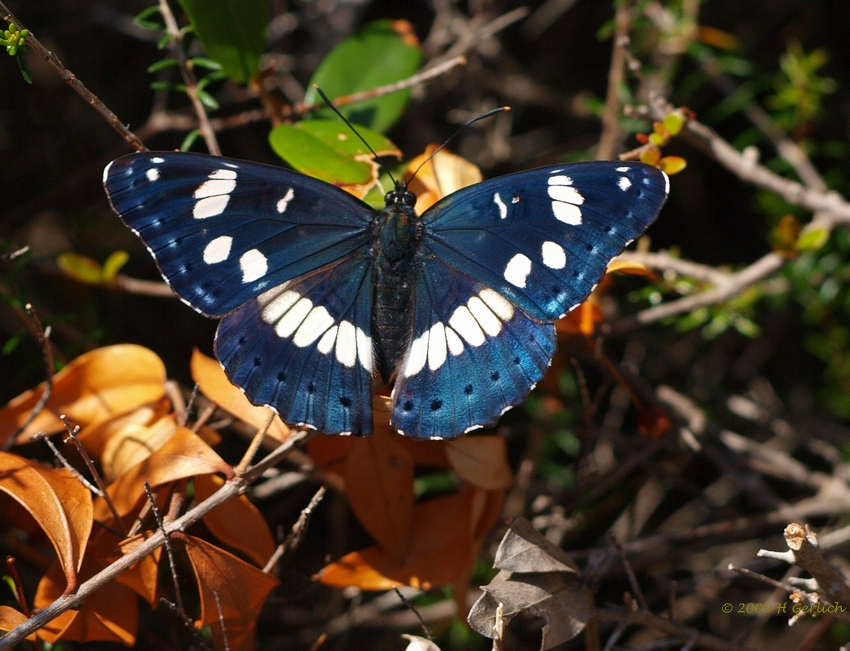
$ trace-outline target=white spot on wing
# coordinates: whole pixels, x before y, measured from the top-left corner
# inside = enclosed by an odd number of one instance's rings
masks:
[[[561,175],[551,176],[548,180],[548,184],[551,186],[557,185],[566,186],[570,186],[573,184],[573,180],[570,177]]]
[[[314,342],[329,328],[333,325],[334,319],[323,306],[314,306],[300,325],[294,335],[292,341],[298,347],[304,347]]]
[[[531,260],[525,255],[520,253],[513,256],[506,266],[504,273],[504,278],[514,286],[522,288],[526,286],[527,277],[531,271]]]
[[[335,349],[337,360],[344,366],[349,368],[354,366],[357,355],[357,351],[356,330],[353,324],[347,321],[341,321],[339,325]]]
[[[545,265],[552,269],[563,269],[566,265],[566,255],[564,249],[557,243],[550,241],[545,241],[542,246],[542,260]]]
[[[579,205],[584,204],[584,198],[574,187],[559,185],[550,185],[548,192],[549,196],[554,200]]]
[[[217,216],[224,212],[229,201],[229,194],[221,194],[221,195],[205,197],[197,201],[193,209],[193,217],[196,219],[202,219]]]
[[[406,377],[414,376],[422,370],[427,360],[428,352],[428,343],[429,331],[425,331],[422,335],[413,340],[409,349],[408,356],[404,367],[403,374]]]
[[[289,338],[299,327],[313,308],[313,304],[311,300],[303,296],[289,309],[277,323],[275,327],[275,331],[278,336],[282,338]]]
[[[324,334],[317,345],[317,349],[323,354],[327,355],[333,350],[338,329],[338,325],[334,325],[328,330]]]
[[[624,191],[628,190],[632,184],[630,180],[627,177],[623,176],[618,180],[618,185],[621,190]]]
[[[616,171],[619,172],[624,173],[630,171],[630,168],[627,166],[622,166],[624,167],[620,167],[616,168]]]
[[[240,259],[240,267],[243,273],[242,283],[247,283],[252,282],[264,276],[268,269],[268,262],[265,256],[257,249],[251,249],[244,253]]]
[[[161,157],[156,156],[150,159],[152,163],[159,164],[163,163],[166,161]]]
[[[502,321],[506,322],[512,319],[514,314],[514,308],[510,302],[495,291],[486,287],[478,295],[488,306]]]
[[[448,348],[453,356],[459,356],[463,351],[464,347],[461,339],[453,329],[446,327],[445,330],[446,339],[448,344]]]
[[[429,332],[428,347],[428,365],[430,370],[433,371],[439,368],[445,363],[447,356],[447,344],[445,327],[441,322],[437,322],[431,328]]]
[[[371,374],[372,370],[373,354],[372,356],[372,340],[363,330],[358,327],[356,329],[357,351],[358,358],[362,367],[369,373]]]
[[[493,336],[498,335],[501,330],[501,322],[497,317],[478,296],[474,296],[468,302],[468,308],[486,334]]]
[[[235,173],[231,170],[218,170],[209,175],[209,179],[203,182],[193,193],[193,197],[197,199],[221,195],[226,195],[232,192],[236,188]],[[220,175],[215,173],[220,171]]]
[[[160,173],[157,168],[149,168],[146,172],[145,176],[147,177],[148,181],[153,182],[157,181],[159,179]]]
[[[460,306],[454,312],[449,320],[451,327],[465,340],[474,347],[478,347],[484,343],[485,339],[484,333],[470,311],[466,306]]]
[[[576,205],[559,201],[552,201],[552,208],[556,219],[567,224],[575,226],[581,225],[582,221],[582,216],[581,209]]]
[[[274,295],[278,288],[276,288],[260,295],[257,299],[263,307],[261,314],[263,321],[270,324],[275,322],[283,316],[300,298],[300,294],[291,290],[287,290],[281,293]]]
[[[204,250],[203,257],[204,262],[208,264],[214,264],[226,261],[230,254],[233,238],[229,236],[221,236],[214,239],[207,244]]]
[[[288,204],[294,197],[294,189],[290,187],[284,197],[280,199],[277,203],[277,211],[282,214],[287,208]]]
[[[501,198],[499,193],[495,193],[493,199],[499,210],[501,219],[505,219],[507,216],[507,207]]]

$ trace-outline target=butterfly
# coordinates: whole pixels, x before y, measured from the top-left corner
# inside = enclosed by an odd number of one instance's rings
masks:
[[[610,261],[654,221],[669,192],[669,178],[655,167],[635,162],[586,162],[539,168],[481,182],[448,195],[418,216],[414,210],[415,198],[402,182],[386,195],[386,207],[379,212],[340,188],[294,171],[256,163],[192,153],[150,152],[125,155],[104,169],[104,185],[113,209],[147,246],[167,283],[185,303],[208,317],[222,318],[215,339],[216,355],[231,382],[241,388],[253,404],[271,407],[285,422],[334,434],[366,435],[372,432],[372,386],[393,381],[390,423],[399,433],[418,439],[452,439],[479,427],[493,425],[506,410],[523,402],[548,367],[555,350],[555,322],[584,300],[602,277]]]

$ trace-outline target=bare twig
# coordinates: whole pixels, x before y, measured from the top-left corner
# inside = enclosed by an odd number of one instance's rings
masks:
[[[294,433],[274,451],[250,468],[241,476],[235,476],[224,484],[218,491],[176,520],[163,524],[162,531],[158,531],[136,548],[110,565],[90,579],[80,585],[74,593],[62,596],[0,639],[0,651],[11,648],[61,614],[71,609],[78,609],[88,596],[164,544],[166,536],[185,531],[212,510],[232,497],[243,494],[252,483],[268,468],[274,465],[286,456],[294,447],[307,439],[310,434],[302,431]]]
[[[90,491],[96,495],[103,496],[103,492],[96,486],[87,480],[67,459],[55,445],[49,435],[42,432],[31,437],[33,441],[40,439],[44,441],[51,450],[55,457],[65,469],[72,473],[77,480]]]
[[[609,67],[605,108],[602,115],[602,132],[600,137],[596,155],[597,160],[609,160],[613,158],[622,138],[622,131],[619,124],[621,110],[620,97],[621,87],[624,81],[626,60],[625,47],[628,41],[628,35],[631,28],[631,0],[618,3],[614,19],[615,25],[611,59]]]
[[[325,496],[326,489],[323,485],[314,495],[308,504],[301,512],[289,535],[276,549],[274,553],[264,567],[263,571],[268,573],[278,563],[280,558],[287,552],[292,552],[299,546],[306,532],[312,513]]]
[[[6,440],[0,449],[9,449],[14,445],[18,435],[26,429],[44,409],[52,396],[54,368],[54,362],[52,345],[50,341],[51,328],[43,326],[32,304],[27,303],[24,308],[35,329],[35,335],[43,354],[45,366],[45,387],[42,394],[26,419]]]
[[[198,119],[200,132],[205,141],[209,152],[214,155],[221,155],[221,151],[205,109],[198,95],[197,81],[194,74],[188,64],[183,45],[183,33],[179,28],[175,18],[166,0],[159,0],[159,9],[165,23],[166,29],[171,38],[171,49],[177,59],[179,68],[186,87],[186,93],[192,104]]]
[[[54,69],[65,82],[69,85],[91,106],[102,115],[111,126],[137,151],[146,151],[147,149],[140,139],[122,123],[114,113],[69,70],[65,67],[54,53],[43,46],[30,30],[30,34],[26,38],[26,45],[39,55],[48,65]],[[8,23],[14,23],[21,31],[25,26],[11,13],[4,3],[0,0],[0,19]]]
[[[413,612],[419,621],[421,627],[427,638],[432,642],[434,641],[433,631],[428,627],[422,616],[416,608],[404,595],[399,589],[398,587],[394,586],[393,589],[401,601],[409,610]]]
[[[259,428],[252,440],[241,461],[235,469],[236,475],[241,475],[249,465],[258,451],[267,432],[276,415],[274,411],[268,408],[268,416],[263,426]]]
[[[637,578],[625,552],[623,546],[617,538],[613,531],[609,532],[609,539],[616,549],[619,555],[630,584],[632,592],[637,599],[641,610],[649,611],[649,606],[637,580]]]
[[[156,497],[153,492],[149,483],[145,480],[144,485],[145,492],[159,530],[162,535],[164,540],[164,544],[168,558],[175,596],[175,603],[179,611],[183,612],[185,610],[183,606],[175,560],[170,538],[164,527],[164,522],[159,512],[156,502]]]

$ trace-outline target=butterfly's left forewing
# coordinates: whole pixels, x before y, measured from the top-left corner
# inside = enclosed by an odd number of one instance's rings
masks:
[[[498,292],[534,319],[552,321],[562,316],[586,298],[603,275],[610,261],[633,239],[641,234],[656,217],[666,198],[669,181],[664,173],[648,165],[632,162],[587,162],[532,170],[496,178],[463,189],[443,199],[424,213],[422,219],[425,230],[422,248]]]
[[[156,152],[129,154],[112,162],[104,172],[104,184],[114,210],[139,235],[154,256],[161,273],[176,293],[194,308],[209,316],[223,316],[260,294],[288,280],[327,265],[366,246],[371,238],[368,229],[375,212],[367,205],[347,193],[322,181],[276,167],[200,154]]]

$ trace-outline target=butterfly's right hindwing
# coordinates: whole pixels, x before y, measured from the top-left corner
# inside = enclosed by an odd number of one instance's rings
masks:
[[[369,226],[375,212],[363,202],[325,182],[281,168],[199,154],[161,153],[130,154],[114,161],[104,172],[104,184],[114,209],[145,243],[170,286],[189,304],[206,315],[221,317],[267,290],[340,259],[369,244]]]

